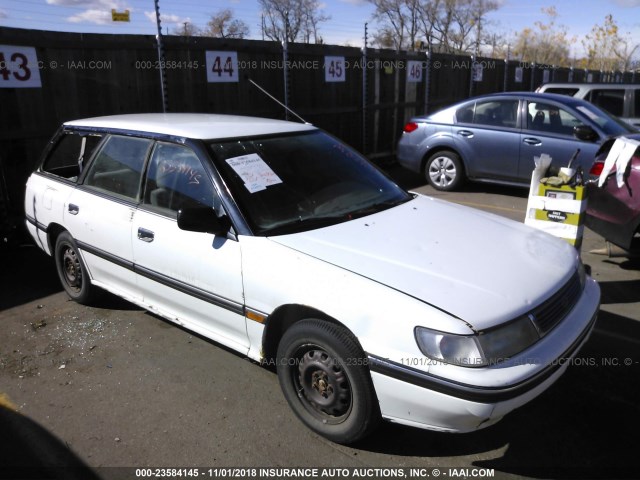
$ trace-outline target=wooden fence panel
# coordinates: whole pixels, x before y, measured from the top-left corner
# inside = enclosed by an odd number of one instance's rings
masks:
[[[387,50],[368,49],[365,64],[361,48],[322,45],[288,44],[288,69],[284,62],[283,47],[277,42],[168,36],[164,38],[165,54],[165,80],[168,111],[224,113],[296,120],[255,86],[254,82],[310,122],[328,131],[374,159],[392,158],[404,123],[412,116],[432,112],[473,95],[501,91],[506,90],[530,90],[540,85],[545,77],[544,69],[515,61],[481,58],[475,63],[483,66],[481,80],[471,81],[475,66],[470,57],[436,54],[427,57],[426,52],[395,52]],[[30,65],[40,73],[41,88],[0,88],[0,203],[0,216],[13,215],[21,221],[24,184],[47,141],[62,122],[83,117],[128,113],[163,111],[163,100],[155,36],[87,34],[26,30],[0,27],[0,45],[34,47],[39,65]],[[208,82],[206,52],[235,52],[237,56],[237,82]],[[579,69],[552,69],[548,75],[556,81],[636,81],[636,75],[584,71]],[[325,57],[343,57],[345,74],[341,81],[327,82],[325,76]],[[409,64],[419,62],[421,78],[410,77]],[[366,92],[363,92],[363,76],[366,76]],[[288,90],[285,95],[285,70]]]

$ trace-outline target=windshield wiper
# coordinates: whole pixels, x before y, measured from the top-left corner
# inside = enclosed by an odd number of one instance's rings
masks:
[[[291,233],[297,233],[303,231],[324,227],[340,223],[350,220],[351,218],[349,214],[341,214],[339,215],[332,215],[312,217],[300,217],[273,227],[265,229],[260,233],[266,236],[279,235]]]
[[[359,218],[383,211],[406,202],[413,198],[409,196],[405,198],[389,200],[373,204],[353,211],[343,212],[338,214],[306,217],[304,218],[300,217],[276,226],[263,230],[261,233],[266,236],[300,232],[328,226]]]
[[[359,218],[386,210],[402,204],[412,199],[409,195],[407,198],[395,199],[385,201],[376,203],[348,213],[347,215],[351,218]]]

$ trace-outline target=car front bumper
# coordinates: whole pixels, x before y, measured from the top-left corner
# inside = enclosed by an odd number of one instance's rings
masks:
[[[496,423],[506,414],[530,401],[550,387],[566,370],[589,337],[596,321],[599,304],[599,289],[595,281],[590,280],[577,307],[546,337],[538,343],[543,344],[537,349],[533,349],[516,359],[491,367],[476,369],[479,382],[472,384],[453,380],[373,355],[368,356],[372,379],[375,387],[383,417],[389,421],[426,429],[462,433],[477,430]],[[497,370],[503,378],[512,375],[511,380],[498,385],[482,384],[483,380],[496,373]],[[574,339],[564,344],[560,354],[550,358],[549,353],[556,339]],[[534,363],[524,364],[530,359],[536,359]],[[527,377],[522,375],[523,371],[528,371]]]

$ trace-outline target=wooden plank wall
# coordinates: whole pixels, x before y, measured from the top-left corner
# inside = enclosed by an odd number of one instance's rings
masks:
[[[473,64],[471,57],[433,54],[429,63],[426,52],[397,52],[367,48],[367,63],[363,65],[363,54],[360,48],[324,45],[290,44],[287,49],[290,66],[287,71],[289,106],[306,120],[328,131],[373,159],[392,158],[403,125],[411,116],[437,110],[471,95],[502,91],[507,67],[507,90],[532,90],[542,83],[543,69],[497,59],[479,58],[476,63],[483,64],[482,81],[472,81]],[[112,114],[162,111],[162,99],[155,36],[87,34],[0,28],[0,44],[36,48],[42,88],[0,88],[0,165],[3,211],[21,215],[24,182],[36,163],[44,145],[62,122],[73,119]],[[283,47],[278,42],[169,36],[164,38],[168,112],[211,112],[286,118],[285,110],[251,84],[251,79],[281,101],[285,101]],[[238,56],[239,76],[237,83],[207,83],[206,51],[236,51]],[[324,62],[326,56],[345,57],[345,82],[325,82]],[[418,83],[408,82],[407,61],[424,62],[422,80]],[[569,69],[553,69],[552,80],[567,81]],[[593,81],[614,81],[600,72],[593,72]],[[584,81],[589,72],[575,70],[574,81]],[[522,82],[514,82],[516,68],[522,68]],[[368,85],[363,96],[363,74]],[[628,73],[623,80],[632,81]],[[363,115],[363,100],[367,106]]]

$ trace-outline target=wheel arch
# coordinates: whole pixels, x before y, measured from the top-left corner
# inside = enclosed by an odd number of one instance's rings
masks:
[[[51,223],[47,228],[47,241],[49,250],[53,255],[55,252],[55,248],[57,240],[60,234],[68,230],[61,225],[57,223]]]
[[[264,361],[271,361],[275,359],[280,341],[282,337],[289,328],[301,320],[313,318],[325,321],[345,328],[353,337],[360,349],[364,352],[362,346],[353,332],[343,323],[331,316],[320,310],[310,306],[297,304],[286,304],[278,307],[269,315],[265,323],[265,327],[262,340],[262,350]]]

